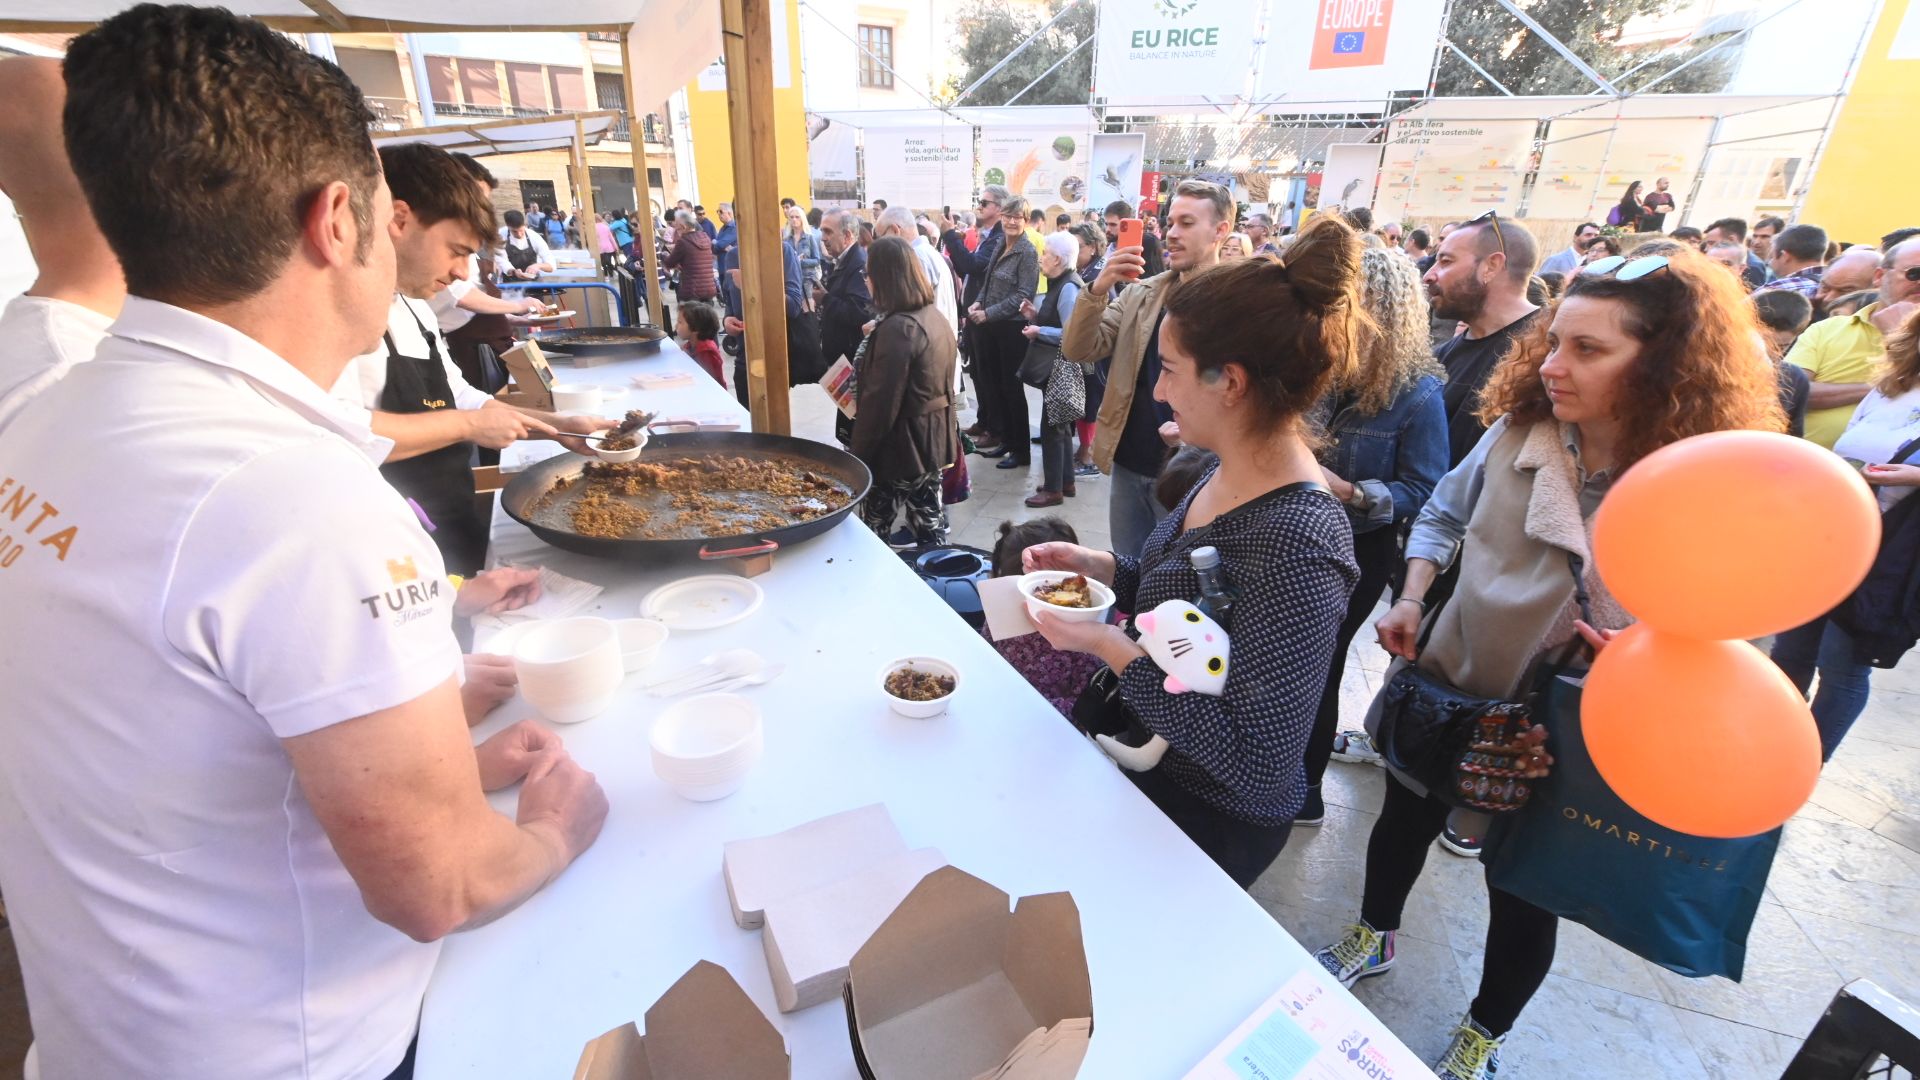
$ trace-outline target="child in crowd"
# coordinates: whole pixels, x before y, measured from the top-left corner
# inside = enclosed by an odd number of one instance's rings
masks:
[[[676,335],[682,346],[700,367],[725,388],[724,360],[718,341],[721,325],[718,310],[711,305],[699,302],[686,302],[679,306],[676,318]]]
[[[1175,511],[1191,490],[1198,485],[1219,458],[1213,452],[1190,446],[1182,446],[1172,454],[1156,481],[1153,492],[1155,500],[1169,513]]]
[[[1810,389],[1810,378],[1804,369],[1783,359],[1799,336],[1811,324],[1813,308],[1807,297],[1788,289],[1771,289],[1756,293],[1752,296],[1770,358],[1775,366],[1781,404],[1788,417],[1788,433],[1796,437],[1804,436],[1804,423]]]
[[[1000,655],[1047,699],[1065,717],[1071,717],[1073,705],[1102,661],[1090,654],[1055,650],[1038,632],[991,642]],[[1076,532],[1065,520],[1050,516],[1020,523],[1002,522],[991,559],[993,578],[1022,576],[1022,553],[1036,544],[1058,541],[1077,543]],[[984,626],[980,632],[992,639]]]

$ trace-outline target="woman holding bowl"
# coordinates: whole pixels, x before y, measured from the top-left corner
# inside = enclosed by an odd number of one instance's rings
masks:
[[[1235,597],[1228,631],[1232,644],[1223,694],[1169,693],[1163,673],[1119,627],[1036,613],[1036,627],[1056,648],[1096,655],[1118,676],[1119,698],[1132,716],[1170,745],[1156,769],[1126,775],[1241,886],[1250,886],[1282,850],[1306,795],[1303,755],[1347,599],[1358,578],[1347,514],[1329,492],[1308,436],[1307,413],[1345,370],[1360,340],[1360,241],[1347,225],[1324,218],[1306,232],[1284,260],[1264,256],[1215,267],[1184,284],[1168,299],[1157,342],[1163,369],[1153,393],[1172,408],[1185,442],[1216,452],[1220,461],[1150,536],[1137,558],[1060,542],[1038,545],[1024,553],[1027,570],[1071,570],[1112,586],[1119,609],[1145,613],[1168,599],[1192,600],[1202,593],[1189,553],[1202,546],[1215,547]]]

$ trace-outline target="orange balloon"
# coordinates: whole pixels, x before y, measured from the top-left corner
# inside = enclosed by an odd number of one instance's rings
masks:
[[[1797,627],[1833,609],[1863,580],[1877,552],[1880,535],[1879,508],[1863,479],[1839,457],[1818,445],[1777,433],[1732,430],[1686,438],[1652,453],[1628,469],[1608,493],[1594,519],[1593,548],[1597,569],[1612,595],[1640,620],[1668,633],[1713,640],[1755,638]]]
[[[1696,836],[1730,838],[1764,833],[1788,820],[1812,795],[1821,767],[1819,735],[1807,704],[1788,679],[1763,653],[1744,641],[1702,641],[1635,624],[1623,631],[1600,652],[1588,675],[1582,697],[1581,724],[1589,756],[1608,785],[1629,805],[1664,826]]]

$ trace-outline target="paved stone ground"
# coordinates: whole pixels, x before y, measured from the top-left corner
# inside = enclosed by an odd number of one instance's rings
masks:
[[[1658,968],[1573,925],[1564,926],[1553,971],[1511,1038],[1501,1077],[1540,1080],[1639,1080],[1686,1077],[1749,1080],[1776,1077],[1839,986],[1863,976],[1920,1005],[1920,661],[1899,669],[1875,673],[1871,704],[1825,772],[1812,802],[1789,824],[1750,941],[1745,980],[1685,979]],[[1478,984],[1486,919],[1483,882],[1477,864],[1436,850],[1410,900],[1396,971],[1357,986],[1358,996],[1416,1051],[1431,1061],[1441,1052]],[[1298,831],[1280,861],[1254,886],[1254,896],[1309,950],[1331,941],[1358,912],[1366,840],[1381,799],[1382,770],[1335,763],[1327,776],[1328,817],[1322,829]],[[1090,547],[1108,544],[1105,479],[1080,478],[1078,497],[1053,511],[1031,511],[1020,504],[1035,482],[1024,470],[1000,470],[978,457],[970,459],[974,497],[952,511],[953,540],[989,549],[998,523],[1052,512],[1066,518]],[[30,1035],[10,933],[0,932],[0,1077],[15,1076]],[[1354,647],[1343,688],[1343,723],[1355,728],[1386,667],[1383,655],[1369,642]],[[792,394],[796,434],[831,441],[831,405],[817,388],[804,388]]]

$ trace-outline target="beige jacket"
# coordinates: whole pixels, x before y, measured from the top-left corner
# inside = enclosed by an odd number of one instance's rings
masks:
[[[1467,693],[1511,700],[1526,692],[1537,660],[1575,637],[1574,620],[1579,617],[1568,553],[1581,557],[1593,612],[1599,626],[1618,629],[1634,621],[1610,595],[1593,564],[1589,543],[1591,523],[1581,516],[1578,472],[1559,422],[1544,422],[1507,430],[1487,456],[1482,490],[1470,518],[1460,556],[1459,586],[1439,614],[1418,664]]]
[[[1117,304],[1110,303],[1111,295],[1096,295],[1091,288],[1083,290],[1063,331],[1061,350],[1067,360],[1088,366],[1110,356],[1112,361],[1098,418],[1093,455],[1102,472],[1111,473],[1116,449],[1131,406],[1149,336],[1153,333],[1174,274],[1170,271],[1125,287]]]
[[[1470,695],[1516,701],[1528,691],[1537,663],[1575,637],[1574,620],[1580,617],[1568,554],[1580,556],[1596,625],[1620,629],[1634,621],[1607,590],[1594,566],[1590,549],[1590,521],[1582,518],[1577,467],[1560,423],[1545,422],[1507,430],[1489,450],[1480,494],[1470,514],[1459,558],[1458,588],[1437,616],[1417,663],[1423,669]],[[1367,731],[1376,734],[1380,702],[1377,697],[1367,717]],[[1422,786],[1395,769],[1393,774],[1415,792],[1425,794]],[[1468,821],[1459,827],[1476,836],[1481,826]],[[1397,660],[1388,677],[1405,663]]]

